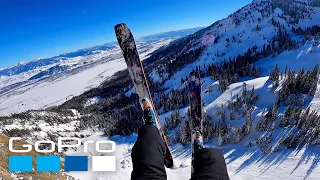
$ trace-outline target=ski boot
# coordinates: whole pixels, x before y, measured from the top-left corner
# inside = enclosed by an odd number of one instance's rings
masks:
[[[201,149],[203,149],[204,148],[203,139],[200,131],[195,131],[197,132],[193,135],[195,136],[193,140],[193,146],[195,151]]]
[[[157,126],[155,115],[152,108],[150,103],[148,99],[146,98],[144,98],[143,100],[142,98],[143,110],[144,108],[143,113],[143,119],[145,124],[151,124],[155,126],[156,128]]]

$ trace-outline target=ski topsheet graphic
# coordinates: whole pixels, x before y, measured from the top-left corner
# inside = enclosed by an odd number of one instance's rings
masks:
[[[192,72],[190,73],[189,82],[189,88],[190,108],[190,120],[191,140],[192,156],[191,173],[191,177],[193,176],[194,164],[194,151],[203,147],[202,130],[202,108],[201,87],[201,83],[200,76],[198,72]]]
[[[161,127],[161,122],[160,124],[159,118],[155,110],[148,84],[144,70],[141,62],[139,56],[136,46],[134,38],[130,30],[126,24],[119,24],[115,26],[115,31],[117,39],[121,49],[128,68],[129,73],[134,85],[137,95],[138,93],[140,105],[144,111],[146,107],[145,102],[149,103],[148,110],[153,117],[151,119],[157,120],[155,122],[160,134],[165,142],[166,149],[165,162],[165,167],[169,168],[173,167],[173,161],[171,153],[169,149],[167,140],[163,131]]]

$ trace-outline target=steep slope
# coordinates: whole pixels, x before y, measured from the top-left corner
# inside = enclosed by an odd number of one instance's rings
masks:
[[[320,8],[312,6],[303,1],[280,1],[254,1],[250,4],[240,9],[226,18],[216,22],[207,28],[200,31],[183,39],[164,50],[153,54],[147,61],[153,61],[166,59],[172,61],[166,64],[165,68],[169,75],[173,75],[179,69],[180,73],[187,73],[192,71],[192,67],[201,66],[202,70],[204,65],[209,65],[213,63],[217,65],[221,62],[238,60],[237,57],[246,55],[251,56],[250,64],[261,58],[274,57],[287,50],[291,50],[303,46],[309,46],[312,53],[312,48],[316,48],[318,40],[305,44],[306,36],[310,36],[308,40],[312,40],[311,36],[316,35],[319,31],[318,27],[312,27],[319,24],[320,18]],[[309,62],[310,66],[305,68],[309,68],[313,66],[319,56],[314,54]],[[298,57],[290,57],[293,61],[297,59],[309,59],[308,54],[305,57],[296,55]],[[200,49],[201,53],[190,53],[190,52]],[[308,49],[302,49],[305,51],[300,54],[307,54]],[[176,79],[180,82],[180,78],[176,76],[170,79]],[[290,69],[293,63],[288,63]],[[173,68],[178,65],[179,68]],[[296,69],[296,67],[291,68]]]

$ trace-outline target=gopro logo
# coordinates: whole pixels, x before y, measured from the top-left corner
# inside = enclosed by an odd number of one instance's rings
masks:
[[[55,152],[57,147],[57,152],[62,152],[64,148],[71,148],[80,147],[82,143],[81,138],[67,137],[58,138],[58,143],[48,140],[39,141],[35,142],[34,147],[34,151],[41,153],[48,153]],[[36,168],[35,168],[37,172],[60,172],[61,166],[60,156],[36,156]],[[33,167],[32,166],[32,156],[9,156],[9,172],[32,172]],[[88,171],[88,166],[89,156],[64,156],[64,169],[66,172],[75,171]],[[91,156],[92,166],[92,171],[116,171],[116,156]],[[94,145],[97,152],[104,153],[110,153],[115,152],[116,148],[116,143],[113,141],[107,140],[96,141],[96,142],[91,140],[83,142],[84,152],[88,152],[88,147]],[[27,153],[32,151],[33,146],[29,144],[23,144],[22,147],[26,149],[22,150],[15,149],[13,145],[15,141],[22,139],[19,137],[12,137],[9,141],[9,151],[16,153]],[[50,149],[40,149],[41,144],[47,144],[51,145]],[[101,149],[99,145],[109,145],[110,149]],[[71,141],[76,143],[72,144],[68,144],[66,143]]]

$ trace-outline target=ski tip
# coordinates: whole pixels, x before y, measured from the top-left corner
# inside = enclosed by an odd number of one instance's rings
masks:
[[[121,48],[130,46],[135,45],[133,36],[130,30],[126,24],[125,23],[121,23],[116,25],[115,26],[115,33],[119,44]]]
[[[128,27],[125,23],[122,23],[115,25],[115,30],[122,29],[125,27],[128,28]]]

